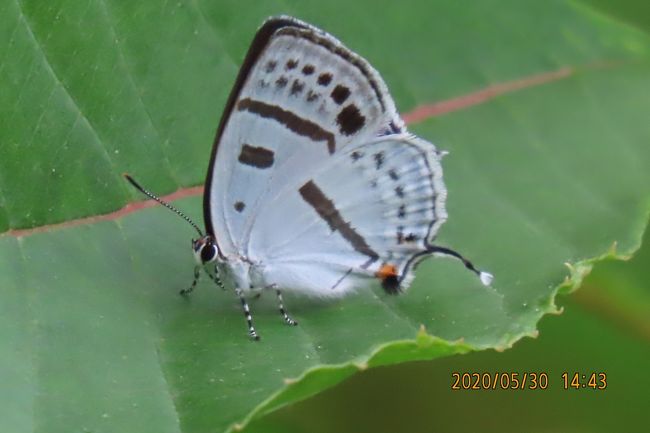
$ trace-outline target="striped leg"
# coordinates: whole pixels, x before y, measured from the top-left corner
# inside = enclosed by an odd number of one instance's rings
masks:
[[[199,279],[200,275],[200,265],[196,265],[194,268],[194,278],[192,283],[190,287],[185,289],[180,290],[180,294],[184,296],[188,296],[194,289]]]
[[[250,337],[255,340],[259,340],[260,338],[255,330],[253,325],[252,318],[249,307],[245,299],[242,291],[237,287],[235,290],[241,302],[245,317],[247,321],[249,332]]]
[[[298,325],[298,322],[292,319],[286,312],[284,308],[282,295],[281,294],[280,290],[276,289],[276,293],[278,298],[279,304],[279,310],[284,319],[287,324],[291,326],[295,326]]]
[[[214,269],[215,271],[215,275],[214,275],[206,268],[205,270],[206,272],[215,284],[223,290],[227,290],[226,289],[223,283],[219,277],[219,273],[217,268],[216,265]]]

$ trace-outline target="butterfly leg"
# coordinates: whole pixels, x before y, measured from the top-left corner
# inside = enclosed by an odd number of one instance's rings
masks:
[[[247,321],[249,332],[250,337],[255,340],[259,340],[260,338],[257,333],[253,325],[252,318],[249,307],[241,289],[237,288],[235,290],[241,302],[245,317]]]
[[[179,293],[184,296],[188,296],[191,292],[192,293],[199,279],[200,275],[200,267],[201,266],[197,265],[194,268],[194,278],[189,288],[182,289]]]
[[[281,294],[280,290],[276,289],[276,293],[278,298],[279,306],[279,310],[284,319],[287,324],[291,326],[295,326],[298,325],[298,322],[291,318],[286,312],[284,308],[282,295]]]
[[[206,267],[206,272],[215,284],[223,290],[227,290],[226,289],[223,283],[219,277],[219,273],[217,268],[215,265],[215,275],[213,275]]]

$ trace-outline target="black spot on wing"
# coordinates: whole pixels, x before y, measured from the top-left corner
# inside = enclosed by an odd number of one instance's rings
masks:
[[[305,84],[297,79],[295,79],[292,84],[290,92],[291,96],[295,96],[299,94],[303,91],[304,87]]]
[[[302,73],[305,75],[310,75],[314,73],[315,69],[314,65],[308,64],[302,68]]]
[[[375,153],[373,157],[375,162],[376,169],[378,170],[383,166],[385,158],[384,152],[382,151]]]
[[[285,88],[288,83],[288,79],[284,76],[280,76],[275,82],[276,86],[279,88]]]
[[[243,144],[239,155],[238,160],[240,163],[262,169],[268,168],[272,166],[274,161],[274,153],[272,150],[261,147],[255,147],[247,144]]]
[[[397,213],[398,218],[403,219],[404,219],[406,215],[406,211],[405,206],[403,203],[398,209],[398,215]]]
[[[351,135],[359,131],[365,125],[365,117],[360,112],[356,105],[350,104],[341,110],[337,116],[336,121],[339,126],[340,132],[345,135]]]
[[[291,59],[287,61],[285,66],[287,70],[295,69],[297,67],[298,63],[299,62],[295,59]]]
[[[363,155],[363,153],[358,151],[353,151],[350,155],[353,162],[355,162],[359,160]]]
[[[326,86],[329,85],[332,79],[332,74],[330,73],[324,73],[320,74],[317,80],[317,83],[322,86]]]
[[[237,201],[234,205],[234,207],[236,211],[241,213],[244,209],[246,204],[241,201]]]
[[[313,102],[319,99],[320,95],[319,94],[314,92],[311,90],[309,90],[306,97],[307,102]]]
[[[412,233],[410,233],[403,239],[407,242],[414,242],[418,240],[418,236]]]
[[[394,191],[395,191],[395,193],[398,197],[403,198],[404,196],[404,188],[401,186],[397,186]]]
[[[382,287],[387,294],[391,295],[395,295],[400,293],[399,280],[397,275],[391,275],[382,279]]]
[[[399,180],[399,177],[395,170],[396,169],[390,169],[388,173],[390,178],[395,181]]]
[[[342,85],[338,85],[332,90],[331,95],[330,95],[332,99],[336,104],[340,105],[348,98],[350,94],[350,89],[347,87]]]
[[[274,60],[270,60],[266,63],[265,68],[265,72],[270,73],[274,71],[277,65],[277,62]]]

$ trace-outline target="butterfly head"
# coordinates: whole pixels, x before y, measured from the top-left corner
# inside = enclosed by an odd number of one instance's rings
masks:
[[[195,258],[198,264],[206,264],[215,261],[218,256],[219,252],[218,248],[211,235],[205,235],[198,239],[192,239],[192,247]]]

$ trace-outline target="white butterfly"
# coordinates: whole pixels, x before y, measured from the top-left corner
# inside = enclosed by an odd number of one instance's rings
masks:
[[[294,18],[283,16],[268,19],[258,30],[242,66],[220,122],[209,165],[204,194],[205,235],[188,217],[141,187],[127,174],[129,181],[141,191],[183,216],[201,235],[191,243],[198,263],[192,285],[180,293],[187,294],[196,286],[201,266],[222,289],[221,276],[234,286],[245,313],[251,338],[258,339],[244,295],[251,290],[276,290],[282,315],[288,324],[297,325],[284,311],[280,289],[322,297],[335,297],[379,281],[387,293],[395,294],[409,287],[416,264],[431,254],[445,254],[459,259],[487,285],[493,276],[479,271],[456,251],[431,244],[447,215],[445,209],[446,194],[440,162],[443,153],[432,144],[407,132],[381,77],[367,61],[352,52],[333,36]]]

